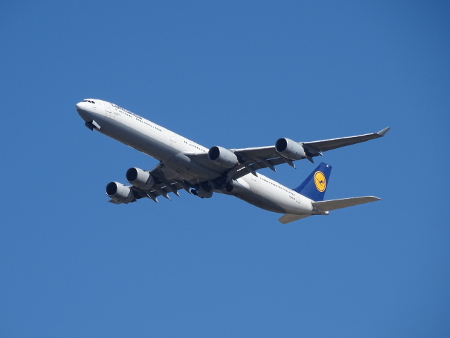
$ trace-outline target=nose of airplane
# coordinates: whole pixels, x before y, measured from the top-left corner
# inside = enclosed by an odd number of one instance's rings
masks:
[[[86,102],[80,102],[76,104],[76,109],[78,113],[81,117],[83,120],[88,121],[92,120],[92,118],[90,118],[88,110],[86,106]]]

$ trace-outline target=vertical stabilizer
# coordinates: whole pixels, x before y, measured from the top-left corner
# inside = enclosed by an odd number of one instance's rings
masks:
[[[305,180],[301,185],[293,190],[314,201],[323,201],[326,190],[329,182],[329,178],[331,171],[332,167],[326,163],[322,162]]]

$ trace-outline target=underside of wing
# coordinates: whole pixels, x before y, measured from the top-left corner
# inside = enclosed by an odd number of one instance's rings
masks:
[[[231,150],[237,154],[238,154],[244,158],[255,159],[269,159],[273,158],[280,157],[275,148],[275,146],[266,146],[264,147],[243,148],[241,149],[233,149]]]
[[[162,163],[159,163],[156,167],[151,170],[150,173],[153,176],[165,181],[176,181],[182,179],[181,177],[178,173],[171,169],[166,165]]]
[[[246,163],[245,162],[239,166],[232,176],[233,179],[237,179],[246,175],[250,173],[256,175],[255,172],[258,170],[265,168],[269,168],[274,171],[276,171],[274,167],[280,164],[287,163],[284,159],[283,159],[279,157],[278,158],[266,159],[267,160],[253,161],[255,162],[250,161]]]
[[[115,198],[111,198],[110,203],[119,204],[127,204],[131,202],[134,202],[139,199],[146,197],[158,202],[157,197],[162,196],[170,200],[169,193],[173,193],[180,197],[178,190],[186,188],[178,182],[174,182],[172,183],[168,182],[166,183],[160,183],[149,189],[145,189],[133,186],[126,186],[129,188],[130,194],[122,200]]]
[[[218,176],[228,170],[212,162],[208,157],[208,153],[186,153],[184,154],[192,160],[200,164],[204,167],[218,174],[216,175]]]
[[[280,154],[277,153],[274,146],[268,146],[266,147],[262,147],[239,149],[227,149],[219,147],[219,154],[224,156],[224,159],[222,163],[220,157],[214,160],[211,159],[208,153],[186,153],[185,155],[192,160],[217,173],[217,178],[221,175],[227,175],[228,179],[237,179],[250,173],[255,174],[256,170],[264,168],[269,168],[275,172],[275,166],[284,163],[288,163],[293,165],[291,160],[283,158]]]
[[[180,197],[178,191],[184,189],[190,193],[190,183],[184,180],[175,172],[160,162],[152,171],[147,171],[137,168],[130,168],[127,172],[127,180],[133,185],[127,186],[117,182],[112,182],[107,185],[107,194],[111,199],[109,202],[116,204],[127,204],[146,197],[158,202],[157,197],[162,196],[170,200],[169,193],[172,193]]]

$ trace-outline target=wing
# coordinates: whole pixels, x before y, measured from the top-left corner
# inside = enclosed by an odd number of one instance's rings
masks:
[[[158,202],[157,197],[162,196],[170,200],[169,193],[173,193],[178,196],[180,196],[178,192],[179,190],[183,189],[190,193],[190,189],[191,185],[186,181],[184,180],[175,172],[162,163],[159,163],[150,173],[155,179],[156,183],[155,186],[150,189],[143,189],[133,186],[129,186],[134,198],[132,202],[136,201],[138,199],[144,198],[146,197]],[[112,199],[108,202],[116,204],[121,204],[121,202]]]
[[[308,142],[303,142],[303,147],[310,148],[319,152],[322,152],[359,143],[382,137],[391,129],[388,127],[379,132],[347,137],[331,139],[318,141]]]
[[[282,156],[276,151],[275,146],[267,146],[265,147],[261,147],[237,149],[231,149],[239,158],[240,164],[237,168],[233,169],[235,172],[232,177],[234,179],[247,175],[249,173],[255,174],[255,171],[267,167],[274,171],[275,171],[274,166],[285,163],[295,167],[292,161]],[[382,137],[390,130],[390,126],[378,132],[354,136],[323,140],[308,142],[298,142],[305,149],[306,158],[313,162],[312,158],[316,156],[321,156],[322,152],[363,142]]]

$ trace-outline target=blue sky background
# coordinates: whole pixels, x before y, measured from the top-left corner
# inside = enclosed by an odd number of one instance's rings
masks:
[[[0,277],[0,336],[9,337],[447,337],[450,330],[450,228],[448,219],[449,189],[450,5],[443,1],[277,1],[165,1],[90,1],[69,2],[51,1],[15,1],[1,4],[0,41],[1,178]],[[87,97],[103,99],[117,104],[208,147],[219,145],[230,148],[272,145],[280,137],[308,141],[373,132],[390,125],[392,130],[382,139],[326,153],[323,160],[333,166],[327,199],[375,194],[383,201],[313,217],[284,226],[277,222],[278,216],[225,195],[203,200],[187,194],[156,204],[148,199],[120,207],[108,203],[103,189],[110,180],[125,182],[125,172],[131,165],[151,170],[158,162],[98,133],[87,130],[75,110],[75,104]],[[296,169],[279,165],[277,174],[265,169],[263,173],[289,187],[295,187],[316,167],[307,161],[299,161]]]

